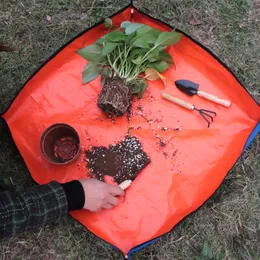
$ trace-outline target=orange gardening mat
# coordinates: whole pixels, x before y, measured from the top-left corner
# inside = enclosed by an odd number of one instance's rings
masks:
[[[249,137],[260,120],[260,107],[227,68],[223,65],[204,48],[187,36],[183,36],[180,42],[168,50],[177,65],[164,73],[167,80],[167,92],[189,101],[198,107],[216,111],[217,116],[209,129],[207,124],[197,113],[186,110],[161,98],[161,92],[166,89],[160,81],[149,82],[149,86],[142,100],[134,99],[130,123],[124,115],[114,121],[105,116],[97,107],[97,97],[101,90],[100,77],[86,85],[82,85],[82,72],[87,62],[77,54],[77,50],[94,42],[107,32],[102,22],[82,33],[63,47],[44,64],[27,82],[8,110],[3,116],[8,124],[16,144],[21,153],[32,176],[37,183],[42,184],[55,180],[63,182],[86,177],[87,173],[84,151],[77,163],[71,165],[59,166],[49,164],[40,152],[40,136],[47,127],[57,122],[71,124],[80,134],[82,148],[87,149],[91,146],[106,146],[123,140],[128,130],[141,141],[144,151],[150,156],[151,162],[136,178],[119,205],[112,210],[105,210],[98,213],[91,213],[84,210],[76,211],[70,214],[97,236],[118,248],[126,255],[135,247],[160,236],[169,231],[186,216],[202,205],[216,190],[241,154]],[[199,84],[203,90],[229,100],[233,103],[229,109],[195,96],[189,97],[179,91],[174,85],[174,81],[180,79],[191,80]],[[163,31],[171,31],[171,27],[142,13],[135,9],[131,17],[132,6],[129,6],[112,17],[113,23],[119,26],[122,21],[127,20],[145,24]],[[165,141],[165,146],[160,144]]]

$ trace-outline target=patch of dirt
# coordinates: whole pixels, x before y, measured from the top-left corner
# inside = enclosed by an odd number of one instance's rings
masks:
[[[94,147],[90,150],[86,151],[86,156],[87,166],[90,170],[93,175],[98,179],[102,181],[104,180],[104,176],[107,175],[114,177],[114,181],[120,183],[125,180],[132,180],[150,163],[150,159],[147,154],[143,150],[141,144],[137,138],[133,136],[126,136],[122,142],[115,144],[110,145],[108,148],[104,147]]]

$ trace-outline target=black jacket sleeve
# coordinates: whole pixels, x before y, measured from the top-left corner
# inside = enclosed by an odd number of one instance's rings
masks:
[[[27,190],[19,192],[13,192],[13,193],[6,191],[0,193],[0,238],[6,237],[10,237],[27,230],[39,228],[47,224],[58,220],[69,211],[83,208],[84,202],[84,191],[80,181],[73,181],[69,183],[63,184],[53,181],[53,182],[43,185],[36,186]]]

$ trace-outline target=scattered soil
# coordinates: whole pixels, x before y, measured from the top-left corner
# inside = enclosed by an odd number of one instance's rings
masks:
[[[131,103],[127,110],[127,114],[126,117],[128,122],[130,122],[132,114],[131,109],[132,105],[132,101]]]
[[[178,127],[174,128],[170,128],[162,127],[161,130],[165,132],[168,131],[179,131],[182,130]]]
[[[161,147],[165,147],[166,145],[165,141],[161,139],[160,140],[160,145]]]
[[[133,136],[126,136],[124,140],[117,144],[111,144],[108,148],[104,147],[94,147],[90,150],[86,151],[86,156],[87,166],[95,177],[103,182],[105,175],[111,175],[118,184],[125,180],[132,180],[150,163],[150,159],[147,154],[143,150],[141,144],[137,138]]]
[[[140,104],[137,106],[137,110],[143,112],[143,108]]]
[[[130,135],[132,130],[139,130],[142,128],[139,126],[137,127],[129,127],[127,133],[129,135]]]
[[[161,123],[162,121],[162,119],[158,119],[158,118],[153,121],[156,123]]]
[[[59,160],[63,162],[65,162],[71,160],[76,154],[78,150],[78,145],[79,145],[76,138],[72,137],[63,137],[61,138],[55,142],[53,149],[54,149],[54,156]]]
[[[114,78],[107,78],[98,99],[97,105],[105,114],[115,116],[121,116],[126,113],[132,102],[132,98],[133,96],[131,91],[132,87],[132,85],[127,83],[122,79],[117,77],[112,77]]]
[[[162,139],[162,138],[153,128],[152,131],[156,139],[160,141],[159,142],[160,147],[165,147],[166,145],[166,141]]]
[[[175,157],[178,151],[178,149],[177,149],[173,152],[172,157]]]
[[[154,119],[148,119],[143,113],[143,108],[139,105],[137,108],[139,116],[143,118],[150,126],[154,123],[160,124],[161,122],[162,124],[162,119],[158,118]],[[159,143],[160,147],[165,147],[167,145],[165,140],[162,139],[162,138],[155,129],[156,128],[151,128],[152,132],[157,140],[159,140]],[[173,128],[162,127],[158,126],[160,129],[160,130],[164,132],[169,131],[181,131],[181,128],[177,127]],[[128,129],[131,130],[133,129]],[[169,138],[170,140],[170,137]]]

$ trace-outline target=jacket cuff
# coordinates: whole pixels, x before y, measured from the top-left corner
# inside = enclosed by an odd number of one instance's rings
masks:
[[[70,182],[62,184],[61,185],[65,192],[68,204],[68,209],[69,213],[71,211],[78,210],[82,209],[85,203],[85,195],[84,190],[81,184],[78,180],[75,180]]]

